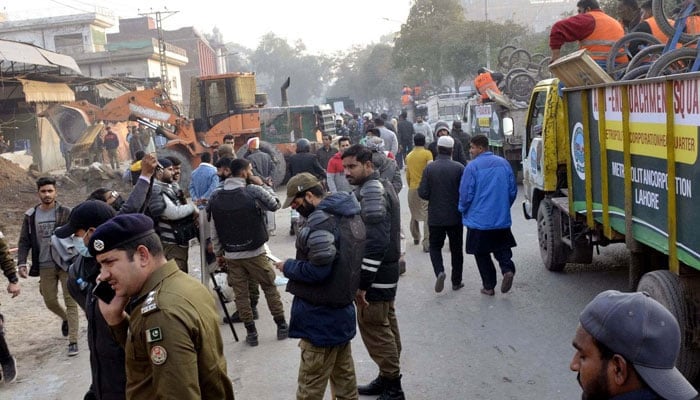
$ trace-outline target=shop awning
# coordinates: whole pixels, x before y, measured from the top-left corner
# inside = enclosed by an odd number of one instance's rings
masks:
[[[59,67],[67,68],[78,74],[81,74],[80,68],[72,57],[64,55],[40,48],[31,44],[7,40],[0,40],[0,61],[8,61],[12,63],[20,63],[32,65]]]
[[[17,79],[22,83],[26,102],[33,102],[41,103],[52,102],[70,102],[75,101],[75,95],[68,85],[63,83],[51,83],[21,79]]]

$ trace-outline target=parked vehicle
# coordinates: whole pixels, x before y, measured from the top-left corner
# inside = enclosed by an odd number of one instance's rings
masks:
[[[532,93],[525,126],[524,181],[525,200],[522,208],[526,219],[536,219],[540,251],[544,265],[550,271],[561,271],[569,263],[592,263],[593,247],[624,242],[631,253],[629,272],[631,288],[646,292],[666,306],[678,319],[682,331],[681,350],[677,365],[691,382],[700,377],[700,330],[698,324],[700,274],[700,216],[692,192],[700,176],[700,162],[698,158],[698,128],[700,124],[700,77],[696,74],[680,74],[666,77],[613,83],[559,90],[557,78],[539,82]]]

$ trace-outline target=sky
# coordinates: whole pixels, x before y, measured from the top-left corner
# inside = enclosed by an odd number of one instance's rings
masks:
[[[101,7],[112,11],[116,17],[127,18],[138,17],[140,13],[163,11],[163,27],[168,31],[192,25],[202,33],[211,33],[215,26],[221,31],[225,42],[236,42],[253,49],[257,46],[262,35],[271,32],[293,44],[300,38],[312,54],[329,54],[350,49],[354,45],[362,46],[379,42],[380,36],[400,30],[401,23],[405,21],[410,10],[411,0],[355,0],[349,1],[327,0],[259,0],[230,1],[212,0],[111,0],[1,0],[0,11],[7,13],[9,20],[16,20],[94,12],[96,7]],[[165,11],[178,12],[169,15]]]

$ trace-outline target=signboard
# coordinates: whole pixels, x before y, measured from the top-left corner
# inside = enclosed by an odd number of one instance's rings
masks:
[[[676,204],[678,253],[680,261],[700,270],[700,218],[693,200],[693,185],[700,173],[698,162],[698,128],[700,124],[700,106],[699,79],[674,81],[673,93],[665,93],[666,87],[663,82],[640,83],[606,88],[604,99],[598,99],[596,89],[588,92],[590,115],[589,122],[590,132],[584,132],[581,109],[582,91],[567,92],[573,178],[574,207],[577,212],[586,210],[585,183],[589,178],[593,187],[593,208],[596,219],[602,222],[602,202],[601,173],[607,173],[609,196],[608,200],[612,228],[620,232],[625,232],[625,205],[624,179],[626,174],[630,174],[632,182],[632,205],[633,231],[635,239],[667,254],[668,250],[668,220],[669,180],[674,181]],[[629,98],[629,133],[631,160],[631,168],[627,171],[624,166],[622,125],[623,113],[621,99],[621,90],[627,90]],[[601,137],[598,133],[600,116],[598,110],[598,102],[605,102],[607,164],[602,171],[600,166]],[[676,170],[675,177],[667,173],[667,145],[675,148]],[[670,143],[666,131],[666,112],[673,113],[675,139]],[[590,168],[592,176],[586,177],[586,153],[590,153],[592,164]],[[667,95],[673,96],[673,110],[666,110],[665,99]],[[590,148],[585,148],[585,134],[590,137]]]

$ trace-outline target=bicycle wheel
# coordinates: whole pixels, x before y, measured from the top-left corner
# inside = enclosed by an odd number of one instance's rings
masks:
[[[677,74],[687,72],[692,66],[698,55],[698,48],[679,48],[681,49],[676,49],[659,57],[652,65],[646,77],[654,77]]]
[[[516,75],[522,73],[528,73],[528,70],[524,68],[516,68],[509,70],[509,71],[506,75],[503,80],[503,86],[507,88],[509,85],[512,78]]]
[[[609,53],[606,65],[606,72],[614,78],[619,78],[624,72],[630,60],[633,56],[633,50],[643,45],[650,46],[648,45],[660,44],[660,42],[657,38],[650,34],[642,32],[634,32],[625,35],[613,45]],[[627,62],[618,62],[615,60],[619,57],[621,49],[623,51],[625,56],[627,56]]]
[[[675,28],[669,20],[674,21],[680,14],[677,10],[684,10],[686,1],[684,0],[653,0],[652,7],[652,13],[660,29],[671,39],[675,33]],[[681,43],[685,43],[697,38],[700,32],[694,33],[687,33],[681,32],[679,40]],[[695,8],[688,17],[700,15],[700,3],[696,0],[693,3]]]
[[[511,54],[515,49],[516,51],[516,46],[511,45],[507,45],[503,47],[502,47],[499,51],[497,59],[498,59],[498,65],[503,68],[509,68],[510,66],[508,63],[509,58]]]
[[[639,51],[630,61],[627,65],[625,74],[629,74],[632,70],[637,68],[644,64],[650,64],[652,63],[661,56],[665,47],[665,44],[658,44],[654,45],[648,46]]]
[[[522,73],[515,75],[511,80],[508,89],[513,99],[519,101],[528,101],[530,97],[531,92],[535,85],[535,80],[532,76],[527,73]]]
[[[509,57],[509,64],[511,68],[527,68],[531,61],[531,57],[530,53],[526,50],[522,49],[516,49]]]
[[[537,75],[539,80],[548,79],[552,77],[552,75],[549,69],[549,65],[551,60],[551,57],[546,57],[540,62],[539,67],[538,73]]]
[[[651,64],[647,65],[643,65],[636,68],[630,71],[625,73],[621,80],[626,81],[646,78],[649,70],[651,68]]]

